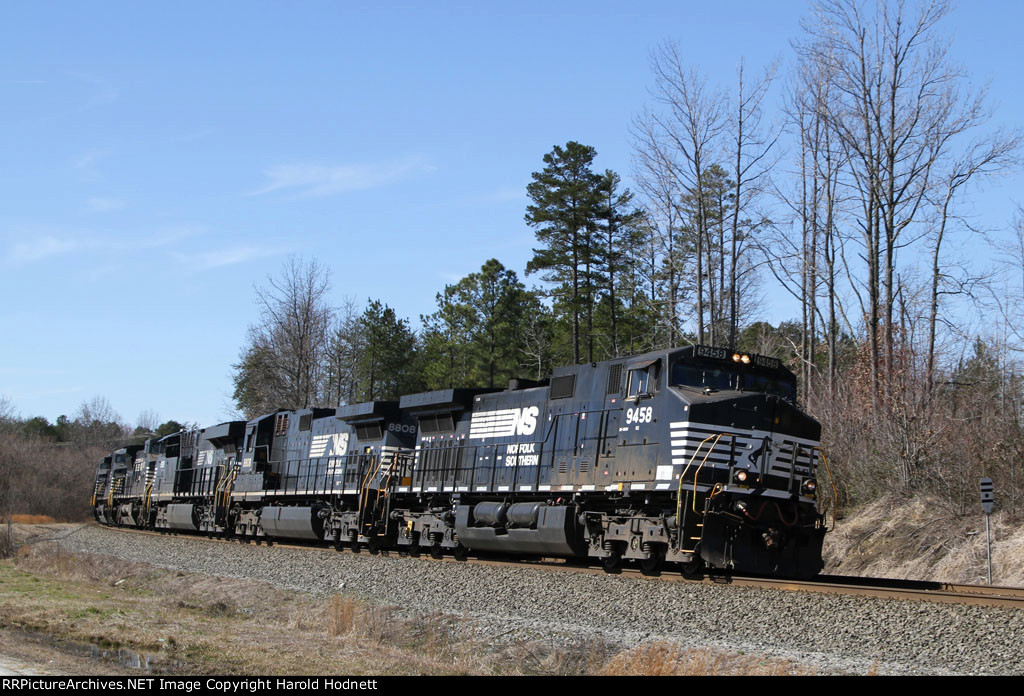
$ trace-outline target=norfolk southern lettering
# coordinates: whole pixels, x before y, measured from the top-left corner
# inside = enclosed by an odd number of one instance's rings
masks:
[[[559,369],[543,381],[512,380],[507,389],[448,389],[329,409],[281,410],[250,420],[185,431],[116,451],[99,463],[93,497],[96,518],[104,523],[241,538],[246,540],[299,539],[341,546],[465,557],[474,552],[590,558],[612,572],[630,562],[653,574],[668,564],[691,574],[709,568],[801,577],[819,573],[825,527],[817,506],[820,426],[797,406],[795,376],[774,358],[697,345]]]

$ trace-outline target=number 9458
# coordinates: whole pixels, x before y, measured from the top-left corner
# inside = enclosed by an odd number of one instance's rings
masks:
[[[653,407],[640,407],[636,408],[627,409],[626,414],[626,423],[628,424],[651,423],[653,419]]]

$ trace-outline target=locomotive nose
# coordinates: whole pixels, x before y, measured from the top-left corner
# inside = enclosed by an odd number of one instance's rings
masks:
[[[766,399],[771,400],[770,407],[774,415],[771,430],[776,433],[811,440],[819,440],[821,432],[820,424],[804,413],[792,403],[782,398],[771,395],[766,395]]]

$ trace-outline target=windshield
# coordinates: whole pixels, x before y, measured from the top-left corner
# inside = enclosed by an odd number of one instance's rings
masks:
[[[795,382],[774,375],[745,371],[730,370],[718,365],[712,366],[689,361],[678,361],[672,368],[672,385],[677,386],[686,386],[700,389],[752,391],[773,394],[791,401],[795,399]]]
[[[691,365],[680,362],[673,367],[672,384],[678,386],[688,386],[718,390],[733,389],[736,375],[729,371],[717,368]]]

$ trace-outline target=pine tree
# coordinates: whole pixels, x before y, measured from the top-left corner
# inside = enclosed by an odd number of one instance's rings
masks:
[[[612,170],[606,170],[600,180],[601,201],[598,210],[600,246],[596,250],[603,282],[601,305],[607,318],[606,332],[608,344],[604,357],[616,357],[622,354],[620,318],[628,308],[622,302],[628,299],[630,309],[636,296],[636,277],[630,273],[632,257],[642,244],[641,224],[644,217],[643,212],[633,206],[633,193],[628,189],[620,192],[621,177]]]
[[[454,285],[446,286],[444,293],[437,296],[438,311],[424,318],[424,379],[434,388],[457,386],[499,386],[507,379],[517,374],[520,350],[519,339],[522,327],[526,291],[515,272],[506,268],[495,258],[484,263],[480,271],[467,276]]]
[[[472,341],[471,324],[468,307],[460,300],[460,285],[446,285],[444,291],[436,295],[438,310],[432,314],[420,317],[423,324],[422,341],[424,356],[422,377],[428,389],[450,388],[469,385],[470,355]]]
[[[421,381],[417,372],[418,348],[416,336],[409,327],[407,320],[399,319],[393,309],[375,299],[369,303],[360,320],[364,349],[357,364],[361,399],[365,401],[395,399],[404,393],[415,391],[421,387]]]
[[[556,309],[572,320],[572,361],[579,364],[581,357],[581,320],[586,320],[588,361],[593,360],[593,315],[596,291],[600,283],[596,264],[598,251],[597,221],[601,200],[601,178],[590,169],[597,152],[594,148],[571,141],[564,148],[557,146],[544,156],[545,170],[532,173],[533,181],[526,189],[533,204],[528,206],[525,221],[536,229],[536,236],[542,247],[534,250],[534,256],[527,265],[527,275],[541,271],[543,280],[558,285],[556,293],[561,299],[555,303]]]

